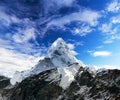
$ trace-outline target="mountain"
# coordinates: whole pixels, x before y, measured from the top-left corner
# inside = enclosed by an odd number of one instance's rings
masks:
[[[85,66],[82,62],[76,59],[73,54],[71,49],[69,47],[64,41],[63,39],[59,38],[52,45],[49,49],[47,55],[36,64],[35,67],[30,70],[25,71],[21,72],[16,72],[16,73],[13,78],[8,80],[8,84],[3,88],[0,91],[2,91],[0,94],[2,100],[120,100],[120,70],[115,69],[113,70],[109,70],[103,69],[105,70],[99,70],[95,72],[93,72],[90,68]],[[4,84],[0,80],[0,84]]]
[[[18,72],[17,71],[11,80],[11,84],[13,84],[13,85],[17,83],[18,82],[20,82],[27,77],[31,76],[32,75],[38,74],[43,71],[54,68],[61,68],[60,70],[62,70],[62,68],[70,66],[71,65],[78,63],[80,67],[81,66],[84,66],[82,62],[81,61],[76,59],[73,54],[72,51],[62,38],[58,38],[51,46],[48,51],[47,55],[41,60],[40,60],[36,66],[31,69],[26,71]]]

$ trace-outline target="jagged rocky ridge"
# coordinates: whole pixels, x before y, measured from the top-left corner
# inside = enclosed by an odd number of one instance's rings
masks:
[[[94,74],[96,73],[91,72],[89,68],[85,67],[87,68],[80,67],[74,78],[76,79],[71,82],[71,84],[65,89],[64,89],[59,85],[62,77],[62,75],[59,75],[58,72],[57,68],[52,69],[48,70],[42,72],[37,75],[32,76],[27,78],[20,83],[15,86],[11,95],[8,100],[120,100],[120,70],[114,69],[116,70],[107,70]],[[56,77],[50,77],[54,75]]]
[[[83,63],[75,58],[72,54],[66,43],[60,38],[58,40],[53,43],[44,59],[40,60],[36,66],[30,70],[15,74],[15,75],[11,81],[16,85],[12,86],[9,84],[11,83],[7,84],[3,89],[2,87],[1,98],[4,100],[120,100],[120,70],[114,69],[116,70],[104,70],[96,72],[92,72],[88,67],[85,67]]]

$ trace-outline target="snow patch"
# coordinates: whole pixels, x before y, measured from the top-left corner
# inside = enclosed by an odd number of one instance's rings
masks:
[[[60,86],[64,89],[66,89],[69,85],[70,87],[70,83],[71,84],[74,79],[75,81],[74,77],[78,71],[80,67],[81,66],[75,64],[69,67],[62,68],[58,68],[58,71],[60,75],[62,75],[60,83]]]

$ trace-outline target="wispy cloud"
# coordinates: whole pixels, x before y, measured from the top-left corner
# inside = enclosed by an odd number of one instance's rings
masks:
[[[75,46],[74,44],[69,43],[67,44],[70,50],[71,50],[71,54],[75,55],[79,54],[74,50]]]
[[[120,35],[111,35],[113,36],[108,37],[110,36],[106,37],[106,40],[104,42],[105,44],[109,44],[114,42],[116,40],[120,40]]]
[[[50,25],[62,27],[63,26],[67,24],[69,24],[74,21],[83,22],[87,23],[92,26],[96,26],[98,24],[98,20],[100,17],[101,16],[100,13],[90,10],[86,10],[85,8],[85,10],[78,12],[73,13],[60,18],[58,18],[54,20],[52,20],[52,21],[48,23],[48,27],[52,26]]]
[[[107,23],[103,23],[99,29],[103,34],[101,35],[103,35],[105,40],[104,41],[103,43],[107,44],[112,43],[116,40],[120,40],[120,32],[119,27],[120,29],[119,22],[119,18],[116,18],[119,16],[110,18],[110,21]]]
[[[0,23],[8,27],[9,26],[11,25],[9,24],[16,23],[20,23],[25,22],[14,15],[10,15],[5,12],[5,10],[6,8],[0,6],[0,21],[3,23]]]
[[[115,24],[119,24],[120,22],[120,15],[118,14],[117,16],[113,16],[110,21],[111,21],[111,23]]]
[[[29,69],[35,65],[38,61],[40,58],[41,57],[36,57],[32,55],[25,54],[18,52],[17,52],[14,50],[10,50],[3,48],[0,47],[0,72],[3,74],[10,72],[12,72],[11,75],[16,71],[20,71]]]
[[[83,46],[84,45],[83,41],[79,41],[72,39],[68,39],[67,42],[75,45],[74,46],[74,47],[77,46]]]
[[[100,29],[102,32],[110,35],[111,34],[115,34],[117,32],[117,28],[114,28],[112,24],[113,23],[105,24],[107,23],[103,24],[102,25]]]
[[[47,50],[47,47],[43,46],[40,47],[42,48],[38,48],[34,46],[36,45],[28,42],[21,43],[17,43],[9,39],[8,40],[2,39],[0,37],[0,74],[9,75],[13,75],[15,71],[20,71],[24,70],[29,69],[35,65],[38,61],[42,55],[43,52]]]
[[[25,54],[29,54],[41,56],[42,54],[43,52],[43,54],[47,51],[47,47],[41,44],[42,45],[38,46],[40,45],[36,46],[36,43],[32,42],[34,43],[28,42],[17,43],[12,40],[8,39],[4,39],[0,38],[0,47],[3,48],[10,50],[13,50],[18,51]],[[9,37],[10,38],[13,36]]]
[[[36,36],[35,32],[36,34],[35,30],[37,29],[33,28],[29,28],[24,30],[23,28],[23,30],[21,29],[18,30],[18,33],[15,33],[13,36],[13,40],[17,43],[22,43],[27,42],[32,39],[33,40],[35,40]]]
[[[67,42],[67,44],[68,46],[71,51],[71,53],[75,56],[79,54],[79,53],[75,51],[76,47],[81,46],[83,46],[84,45],[82,41],[77,41],[72,39],[68,39]]]
[[[87,25],[83,25],[80,27],[74,28],[72,32],[73,34],[74,35],[85,36],[89,33],[93,31],[93,30],[89,25],[85,26]]]
[[[108,2],[106,7],[105,8],[103,12],[104,16],[102,20],[105,20],[104,24],[102,21],[100,27],[97,29],[103,34],[101,34],[103,37],[103,43],[106,44],[110,44],[116,41],[116,40],[120,40],[120,32],[119,28],[120,30],[120,24],[119,26],[120,20],[120,14],[119,16],[120,8],[120,1],[118,0],[112,0]]]
[[[107,51],[96,51],[91,54],[95,57],[99,56],[102,57],[110,56],[111,54],[111,52]]]

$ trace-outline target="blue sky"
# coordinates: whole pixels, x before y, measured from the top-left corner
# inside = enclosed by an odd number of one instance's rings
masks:
[[[39,59],[46,53],[49,47],[58,37],[62,37],[70,46],[71,44],[71,49],[75,51],[76,57],[81,60],[86,64],[98,68],[102,67],[114,69],[112,68],[120,68],[120,61],[119,63],[120,55],[120,16],[120,1],[118,0],[61,0],[63,1],[57,0],[8,0],[0,1],[0,72],[5,72],[11,73],[14,71],[19,70],[17,71],[28,69],[36,64]]]

